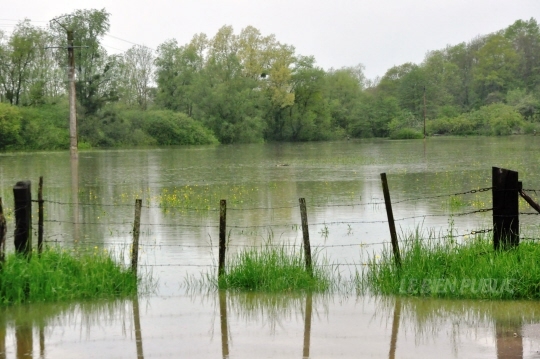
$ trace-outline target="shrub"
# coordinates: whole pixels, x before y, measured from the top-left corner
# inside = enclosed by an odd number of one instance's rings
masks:
[[[0,103],[0,150],[4,149],[8,149],[15,148],[21,143],[21,139],[19,134],[21,127],[21,122],[22,118],[19,109],[15,107],[8,104]]]
[[[424,137],[423,134],[418,131],[414,129],[408,128],[403,128],[396,131],[391,132],[390,137],[390,139],[421,139]]]

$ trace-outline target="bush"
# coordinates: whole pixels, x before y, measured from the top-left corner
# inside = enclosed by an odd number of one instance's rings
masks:
[[[22,118],[21,125],[21,146],[25,149],[36,150],[65,149],[69,148],[69,109],[66,103],[59,105],[44,105],[36,107],[26,107],[20,108]]]
[[[206,128],[200,123],[190,118],[185,114],[171,111],[164,110],[162,111],[150,111],[143,113],[142,121],[143,130],[149,135],[155,139],[158,145],[191,145],[214,144],[218,143],[218,141],[211,131]]]
[[[418,131],[414,129],[408,128],[403,128],[396,131],[391,132],[390,137],[390,139],[421,139],[424,137],[423,134]]]
[[[18,108],[12,106],[8,104],[0,103],[0,150],[6,149],[10,149],[15,148],[20,145],[21,141],[20,134],[19,134],[21,126],[21,114]]]

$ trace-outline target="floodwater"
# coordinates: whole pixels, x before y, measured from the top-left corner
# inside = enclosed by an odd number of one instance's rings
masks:
[[[430,358],[435,354],[440,358],[540,358],[540,307],[537,302],[448,301],[417,298],[382,298],[352,293],[327,295],[289,294],[272,295],[214,292],[186,286],[186,277],[216,272],[220,199],[227,199],[228,254],[245,247],[269,242],[298,245],[302,242],[298,198],[306,198],[311,242],[322,263],[338,264],[343,278],[364,264],[369,255],[377,255],[389,237],[379,173],[387,173],[396,226],[403,235],[418,230],[425,236],[443,237],[449,234],[466,241],[472,232],[491,228],[490,211],[491,191],[473,191],[490,187],[492,165],[518,171],[524,189],[540,189],[540,137],[515,136],[503,138],[432,138],[425,141],[347,141],[343,142],[92,151],[82,152],[75,163],[64,152],[0,153],[0,195],[12,224],[12,187],[19,180],[32,180],[34,199],[39,176],[44,176],[45,222],[45,241],[72,248],[92,246],[126,254],[131,242],[135,198],[142,198],[140,272],[149,273],[158,281],[156,293],[131,301],[29,305],[2,309],[0,323],[0,357],[13,358],[134,358],[220,357],[239,358],[347,358],[351,357]],[[525,204],[520,202],[522,238],[539,236],[539,220]]]

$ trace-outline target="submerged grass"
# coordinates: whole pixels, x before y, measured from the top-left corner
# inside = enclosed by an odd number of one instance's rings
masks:
[[[458,242],[450,237],[446,240],[422,239],[420,234],[410,234],[400,245],[402,268],[398,269],[394,263],[391,247],[386,247],[380,255],[380,259],[374,256],[369,259],[369,265],[357,278],[357,285],[376,294],[382,294],[452,298],[489,299],[540,299],[540,243],[523,242],[516,248],[509,250],[494,251],[491,236],[479,235],[474,238]]]
[[[247,248],[232,256],[224,274],[217,280],[218,289],[224,289],[265,292],[288,292],[299,291],[324,292],[329,290],[333,282],[331,268],[317,265],[317,254],[312,259],[312,275],[306,270],[303,254],[284,245],[273,245],[269,243],[257,248]]]
[[[129,269],[118,263],[107,253],[93,250],[73,252],[57,247],[50,247],[45,249],[41,255],[33,254],[30,260],[20,255],[12,254],[8,255],[0,271],[0,305],[8,305],[26,303],[92,299],[125,297],[136,294],[139,280]]]

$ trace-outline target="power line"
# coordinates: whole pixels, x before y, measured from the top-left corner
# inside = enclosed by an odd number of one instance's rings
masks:
[[[124,39],[123,39],[119,37],[108,34],[105,35],[105,36],[121,41],[134,45],[144,47],[149,49],[153,51],[156,51],[156,49],[154,49],[145,45],[144,45],[137,43]]]

